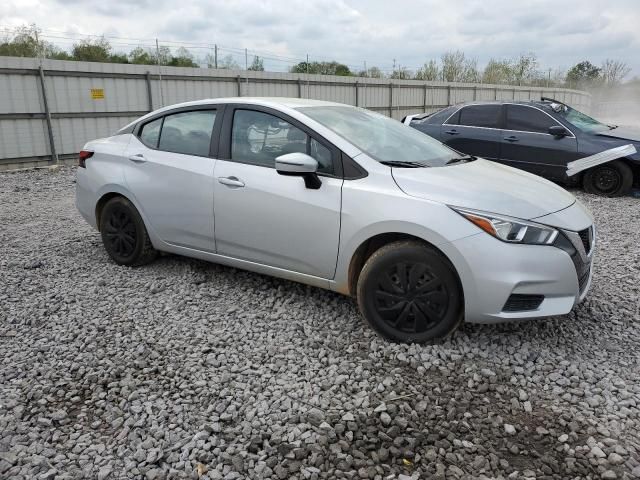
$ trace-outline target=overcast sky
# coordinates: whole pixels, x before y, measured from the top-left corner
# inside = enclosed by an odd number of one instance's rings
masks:
[[[525,52],[536,52],[541,68],[566,68],[586,58],[599,65],[606,58],[625,60],[633,70],[629,77],[640,74],[640,0],[454,0],[300,0],[286,1],[236,0],[224,2],[209,0],[1,0],[0,5],[0,27],[5,28],[34,22],[43,29],[46,39],[65,47],[71,46],[72,41],[52,36],[68,37],[78,34],[103,34],[123,40],[112,40],[117,50],[128,51],[137,42],[123,39],[153,39],[213,44],[303,59],[307,52],[312,59],[335,59],[356,68],[365,63],[390,70],[394,60],[413,70],[431,58],[439,58],[443,52],[458,49],[477,59],[481,68],[489,58],[509,58]],[[192,48],[193,53],[201,57],[207,50]],[[277,67],[277,63],[269,59],[265,64]],[[277,69],[284,70],[288,65],[282,62]],[[237,55],[236,60],[243,63],[242,55]]]

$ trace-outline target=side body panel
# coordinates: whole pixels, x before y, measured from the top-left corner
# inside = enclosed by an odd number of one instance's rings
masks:
[[[213,172],[215,160],[211,158],[168,152],[147,148],[137,137],[133,137],[128,147],[123,162],[125,162],[124,175],[129,190],[134,192],[149,223],[163,241],[177,245],[200,249],[206,251],[214,251],[213,211]],[[128,159],[141,154],[145,157],[143,163]]]
[[[450,147],[462,153],[497,161],[500,157],[500,148],[502,131],[497,129],[480,127],[453,125],[445,124],[441,126],[441,141]]]
[[[226,256],[329,279],[334,276],[340,229],[340,212],[342,179],[322,178],[322,186],[317,190],[306,188],[302,177],[285,176],[278,174],[276,169],[218,159],[215,169],[215,215],[217,252]],[[245,185],[238,187],[223,184],[218,180],[233,177]]]

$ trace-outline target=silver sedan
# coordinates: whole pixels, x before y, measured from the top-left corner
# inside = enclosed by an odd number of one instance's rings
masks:
[[[569,192],[539,177],[478,158],[464,156],[433,139],[380,114],[347,105],[302,99],[228,98],[185,103],[157,110],[127,125],[111,137],[87,143],[78,157],[76,205],[87,222],[100,231],[106,251],[117,264],[135,266],[152,261],[161,250],[293,280],[354,296],[366,321],[383,336],[396,341],[421,342],[446,335],[462,322],[491,322],[566,314],[585,297],[590,286],[595,237],[592,216]]]

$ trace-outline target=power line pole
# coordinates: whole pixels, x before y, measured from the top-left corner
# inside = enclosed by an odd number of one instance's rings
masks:
[[[367,81],[364,82],[363,102],[363,108],[366,108],[366,99],[367,99],[366,95]],[[365,78],[369,77],[368,76],[368,74],[367,63],[365,59],[364,64],[364,68]]]
[[[157,37],[155,40],[156,44],[157,62],[158,69],[159,83],[160,96],[161,102],[161,106],[164,106],[163,92],[162,83],[162,78],[160,64],[160,56],[159,43]]]
[[[248,51],[246,47],[245,50],[245,67],[246,87],[246,93],[248,97],[249,92],[249,88],[248,86],[249,82],[248,73]]]
[[[218,48],[216,43],[214,46],[214,66],[216,70],[218,67]]]
[[[307,83],[307,99],[309,96],[309,76],[308,78],[309,72],[309,56],[307,53],[306,58],[306,65]]]

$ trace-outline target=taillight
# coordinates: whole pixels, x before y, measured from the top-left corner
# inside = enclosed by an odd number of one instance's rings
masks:
[[[86,168],[86,164],[85,163],[87,159],[93,156],[94,152],[82,150],[81,152],[80,150],[78,162],[79,167]]]

